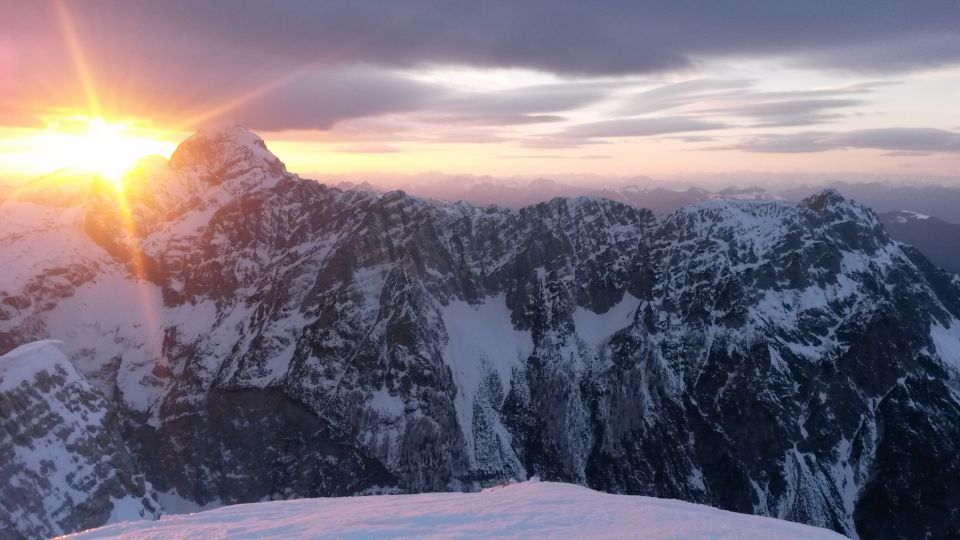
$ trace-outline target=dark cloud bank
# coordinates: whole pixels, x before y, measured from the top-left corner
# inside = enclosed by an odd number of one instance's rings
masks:
[[[694,66],[698,60],[721,57],[788,58],[795,65],[886,74],[960,62],[960,3],[954,0],[894,1],[881,0],[733,1],[498,1],[388,0],[336,1],[172,0],[168,2],[87,0],[69,2],[0,0],[0,68],[6,57],[14,84],[0,85],[0,122],[23,123],[25,96],[58,104],[82,94],[64,40],[57,6],[70,15],[96,80],[107,82],[102,101],[142,105],[145,111],[187,118],[196,104],[212,108],[260,87],[260,92],[230,108],[230,119],[260,130],[329,129],[343,119],[425,110],[434,121],[453,125],[498,126],[563,121],[565,111],[597,102],[616,89],[616,82],[560,84],[504,93],[454,92],[403,77],[396,70],[433,65],[531,68],[570,77],[633,76]],[[775,127],[819,124],[842,118],[842,110],[860,105],[869,86],[825,91],[765,93],[754,91],[750,80],[697,80],[657,88],[628,99],[619,118],[575,126],[542,143],[544,147],[573,145],[597,139],[711,131],[731,126],[727,117],[741,117],[740,127]],[[760,151],[814,151],[837,147],[867,147],[901,151],[955,151],[956,135],[947,131],[881,131],[840,134],[807,133],[745,140],[741,149]],[[722,110],[702,111],[699,119],[669,112],[705,98],[749,94],[754,102]],[[649,113],[665,115],[661,118],[636,118]],[[271,80],[283,83],[263,89]]]
[[[117,47],[133,47],[154,58],[194,51],[195,56],[183,60],[204,61],[204,55],[233,55],[232,64],[271,58],[279,62],[304,62],[326,57],[329,62],[368,63],[392,67],[437,63],[526,67],[567,74],[630,74],[687,66],[696,57],[723,55],[792,55],[816,65],[863,69],[893,70],[953,62],[960,58],[960,4],[952,0],[897,1],[885,0],[810,0],[800,1],[732,0],[712,3],[699,0],[644,1],[496,0],[481,2],[454,0],[368,0],[351,2],[312,0],[265,2],[254,0],[215,1],[211,0],[135,1],[79,0],[69,4],[97,33],[118,36]],[[4,1],[12,6],[9,26],[14,26],[19,12],[40,9],[26,3]],[[172,36],[180,44],[170,48]]]

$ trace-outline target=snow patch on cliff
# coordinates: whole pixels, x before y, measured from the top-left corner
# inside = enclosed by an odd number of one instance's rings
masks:
[[[935,323],[931,325],[930,332],[931,338],[938,354],[942,362],[952,368],[956,374],[960,375],[960,322],[953,320],[950,327],[946,327]]]
[[[596,313],[584,307],[579,307],[573,312],[573,317],[577,335],[589,345],[595,348],[600,345],[614,334],[630,325],[633,321],[634,314],[641,301],[626,291],[620,302],[603,313]]]
[[[474,439],[473,428],[474,400],[485,377],[492,372],[499,378],[504,395],[509,393],[513,368],[521,366],[533,351],[534,345],[530,331],[517,330],[513,324],[504,293],[475,304],[453,300],[446,306],[441,307],[441,316],[448,338],[443,357],[450,369],[457,387],[455,406],[460,425],[472,456]]]

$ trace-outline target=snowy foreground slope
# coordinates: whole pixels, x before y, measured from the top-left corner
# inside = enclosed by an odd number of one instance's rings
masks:
[[[81,533],[71,537],[81,539],[119,538],[142,539],[273,538],[453,538],[472,537],[495,538],[582,538],[709,539],[766,540],[839,539],[844,537],[831,531],[774,519],[733,513],[713,508],[679,501],[636,496],[611,495],[568,484],[534,481],[488,489],[478,493],[454,493],[309,499],[237,505],[195,514],[170,516],[157,521],[123,523]]]

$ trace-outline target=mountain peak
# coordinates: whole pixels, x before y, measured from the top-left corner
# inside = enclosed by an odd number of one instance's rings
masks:
[[[20,346],[0,357],[0,391],[10,391],[25,382],[32,382],[35,376],[43,372],[52,374],[59,370],[75,374],[74,369],[65,356],[56,346],[62,342],[54,340],[42,340]]]
[[[282,175],[286,170],[284,164],[273,154],[268,149],[263,139],[254,133],[239,125],[232,125],[224,127],[201,129],[180,144],[170,158],[170,166],[175,169],[195,169],[214,180],[221,178],[225,175],[252,169],[259,169]]]
[[[802,204],[814,211],[821,211],[829,206],[846,202],[846,199],[837,191],[833,189],[825,189],[808,197],[802,201]]]

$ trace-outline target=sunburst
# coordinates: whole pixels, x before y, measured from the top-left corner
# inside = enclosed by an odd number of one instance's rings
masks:
[[[133,128],[130,122],[110,122],[100,118],[71,118],[48,123],[47,129],[33,137],[29,144],[33,157],[50,169],[67,169],[94,174],[116,185],[120,183],[125,173],[144,157],[155,154],[169,156],[175,145],[171,142],[156,138]]]

